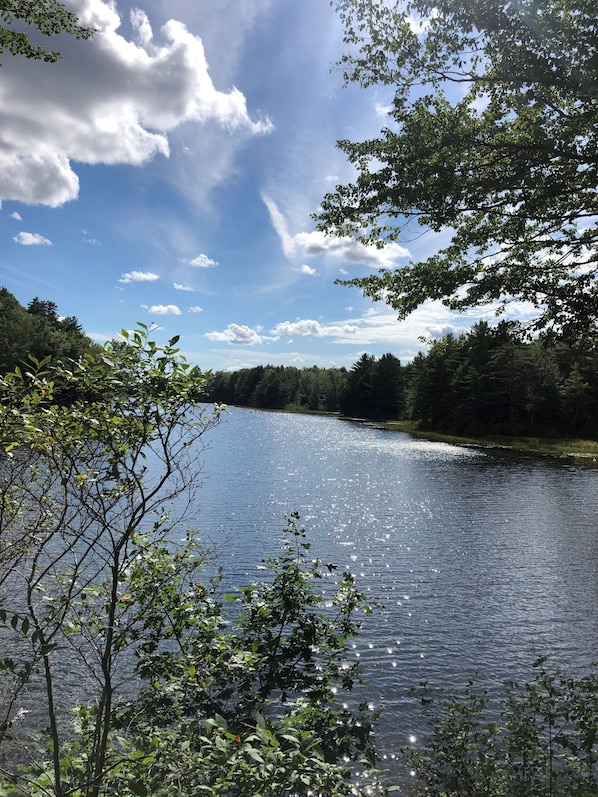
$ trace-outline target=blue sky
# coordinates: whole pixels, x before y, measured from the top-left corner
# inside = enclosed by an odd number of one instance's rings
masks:
[[[360,139],[375,135],[383,125],[390,94],[343,87],[340,73],[332,68],[342,51],[342,29],[327,0],[141,0],[136,4],[123,0],[69,0],[68,5],[98,31],[91,41],[58,40],[63,59],[54,66],[3,56],[0,78],[0,281],[24,306],[35,296],[55,302],[62,315],[76,315],[88,335],[101,342],[140,321],[158,324],[157,340],[180,334],[182,351],[204,369],[233,369],[261,364],[350,366],[364,351],[378,356],[388,351],[408,362],[423,345],[419,340],[468,329],[478,316],[457,316],[436,303],[427,304],[407,320],[399,323],[390,308],[363,298],[357,290],[333,285],[336,277],[363,276],[382,266],[397,266],[435,251],[446,237],[429,233],[381,251],[318,234],[311,218],[326,191],[353,175],[335,142],[340,138]]]

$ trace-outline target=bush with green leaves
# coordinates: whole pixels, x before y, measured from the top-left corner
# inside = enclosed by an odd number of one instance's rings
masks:
[[[498,709],[486,692],[478,692],[471,681],[463,693],[446,697],[439,705],[431,698],[430,690],[424,685],[421,699],[431,713],[432,734],[423,749],[408,749],[407,756],[416,775],[415,795],[430,797],[596,797],[598,793],[598,673],[594,670],[582,676],[546,668],[546,658],[535,661],[536,677],[522,685],[512,681],[506,684]]]
[[[210,377],[181,358],[175,337],[162,347],[150,339],[150,329],[143,325],[102,350],[70,363],[34,360],[0,380],[0,431],[4,453],[0,462],[0,637],[6,654],[0,660],[0,750],[9,748],[16,766],[0,768],[0,794],[70,797],[146,795],[336,795],[377,793],[375,775],[356,776],[376,762],[371,727],[376,714],[363,705],[350,709],[338,702],[337,694],[351,689],[360,676],[346,649],[367,607],[350,574],[334,575],[334,567],[308,558],[309,545],[292,515],[281,554],[264,562],[263,576],[224,602],[219,581],[203,577],[208,555],[192,525],[202,473],[202,435],[216,423],[221,409],[198,404]],[[75,400],[64,406],[54,394],[56,384],[71,386]],[[32,731],[47,726],[45,750],[36,755]],[[327,602],[318,587],[327,576],[337,579]]]

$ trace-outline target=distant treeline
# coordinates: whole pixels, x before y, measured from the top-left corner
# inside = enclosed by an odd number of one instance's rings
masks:
[[[214,401],[255,408],[337,412],[346,416],[381,420],[406,419],[419,422],[422,428],[462,434],[499,434],[597,437],[598,433],[598,353],[564,344],[522,343],[513,332],[513,326],[505,321],[494,328],[482,321],[468,333],[457,338],[450,334],[431,344],[428,353],[419,353],[412,363],[404,365],[390,353],[378,358],[364,353],[351,369],[299,368],[267,365],[230,372],[217,372],[212,379],[209,398]]]
[[[549,345],[542,342],[524,343],[518,339],[515,325],[504,321],[494,328],[482,321],[460,338],[449,335],[431,344],[427,353],[419,353],[411,363],[404,365],[390,352],[378,358],[364,353],[351,368],[302,368],[267,365],[230,372],[219,371],[213,375],[207,400],[259,408],[340,413],[345,416],[379,420],[405,419],[418,422],[421,428],[461,434],[500,434],[598,437],[598,352],[556,342]],[[50,354],[54,360],[74,359],[100,348],[84,334],[75,316],[60,317],[54,302],[34,298],[25,309],[7,289],[0,287],[0,375],[23,366],[31,355],[40,361]]]

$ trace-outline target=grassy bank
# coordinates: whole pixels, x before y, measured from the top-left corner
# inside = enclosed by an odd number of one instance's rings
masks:
[[[419,438],[464,446],[477,446],[501,448],[505,448],[516,452],[539,456],[576,459],[598,463],[598,441],[568,438],[513,437],[498,435],[476,436],[460,436],[419,429],[415,422],[407,421],[393,421],[380,424],[386,429],[405,432]]]

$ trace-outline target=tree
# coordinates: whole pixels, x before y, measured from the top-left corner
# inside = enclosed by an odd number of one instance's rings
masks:
[[[344,573],[325,604],[317,582],[333,575],[334,567],[310,558],[304,531],[297,526],[298,515],[289,517],[281,555],[263,561],[264,579],[242,587],[236,596],[227,596],[236,608],[226,622],[220,605],[201,583],[181,591],[169,588],[164,612],[157,611],[147,624],[150,633],[137,664],[144,685],[139,696],[118,708],[117,731],[140,754],[135,783],[143,783],[153,797],[184,794],[203,794],[221,797],[283,797],[287,795],[356,795],[381,794],[374,780],[358,786],[345,762],[361,760],[368,767],[375,759],[371,724],[377,714],[364,705],[357,709],[342,705],[335,694],[351,689],[359,679],[360,667],[347,661],[348,643],[358,627],[357,612],[368,607],[349,573]],[[140,592],[156,592],[146,577],[138,582]]]
[[[139,642],[150,603],[142,607],[127,600],[127,585],[147,556],[146,548],[171,538],[173,529],[188,523],[192,498],[199,484],[198,440],[214,422],[197,403],[207,377],[178,356],[175,338],[162,348],[149,340],[147,327],[141,324],[133,336],[123,331],[124,343],[108,344],[97,358],[89,355],[70,363],[30,360],[30,364],[0,379],[0,435],[3,451],[0,491],[0,625],[4,625],[4,649],[13,653],[0,659],[4,698],[0,720],[0,741],[13,732],[17,702],[37,671],[41,674],[36,682],[49,727],[51,792],[58,797],[70,793],[64,763],[70,724],[63,714],[72,688],[64,673],[64,656],[83,678],[90,675],[86,685],[95,708],[79,786],[81,796],[97,797],[101,789],[110,743],[114,705],[121,683],[119,672],[120,659]],[[57,403],[53,394],[56,381],[80,397],[67,405]]]
[[[0,18],[4,24],[0,28],[0,53],[6,51],[13,55],[22,55],[29,59],[35,59],[47,62],[56,62],[61,57],[59,52],[50,50],[32,40],[27,32],[14,28],[15,23],[32,27],[45,36],[55,36],[65,33],[74,36],[78,39],[89,39],[94,31],[90,28],[81,26],[76,15],[68,10],[63,3],[56,0],[0,0]]]
[[[32,797],[109,797],[203,795],[239,797],[325,794],[329,797],[383,793],[356,783],[346,760],[373,762],[372,712],[367,706],[350,709],[335,696],[359,681],[359,667],[348,662],[348,641],[358,629],[358,613],[368,609],[349,572],[339,577],[325,599],[316,586],[335,569],[308,556],[309,545],[292,515],[282,554],[263,563],[268,575],[263,583],[250,583],[232,598],[233,610],[226,618],[216,594],[219,582],[202,578],[206,554],[192,524],[201,474],[202,437],[218,420],[220,407],[208,411],[199,403],[209,377],[179,355],[176,338],[159,347],[143,323],[132,333],[74,362],[35,361],[0,378],[0,695],[0,744],[9,741],[26,752],[26,765],[14,769],[0,763],[0,793]],[[28,693],[35,695],[37,726],[42,713],[48,726],[46,752],[36,758],[26,723]],[[55,401],[54,381],[66,384],[77,398],[66,405]]]
[[[77,319],[73,316],[60,318],[55,302],[34,298],[25,310],[7,289],[0,287],[0,374],[5,374],[17,367],[22,367],[27,361],[29,354],[40,360],[50,355],[54,361],[69,359],[76,360],[84,354],[101,348],[85,335]]]
[[[594,0],[470,0],[415,0],[407,5],[393,0],[332,0],[344,23],[346,44],[353,48],[340,61],[346,83],[389,86],[394,95],[387,125],[378,138],[359,142],[337,142],[357,171],[356,180],[326,195],[317,218],[319,228],[332,234],[357,236],[362,242],[379,245],[415,234],[414,225],[453,232],[450,244],[431,256],[396,270],[383,270],[372,276],[340,281],[357,287],[375,300],[385,299],[403,318],[427,300],[438,299],[456,311],[489,303],[501,314],[513,300],[529,301],[537,313],[527,331],[595,339],[598,316],[598,229],[593,221],[598,213],[598,126],[598,38]]]
[[[340,408],[343,415],[359,417],[370,417],[373,405],[372,386],[372,380],[376,361],[374,356],[363,353],[359,359],[354,364],[349,372],[340,397]]]
[[[400,360],[390,353],[385,353],[375,364],[372,382],[372,391],[375,417],[383,419],[396,419],[401,416],[404,406],[404,394],[402,370]]]

